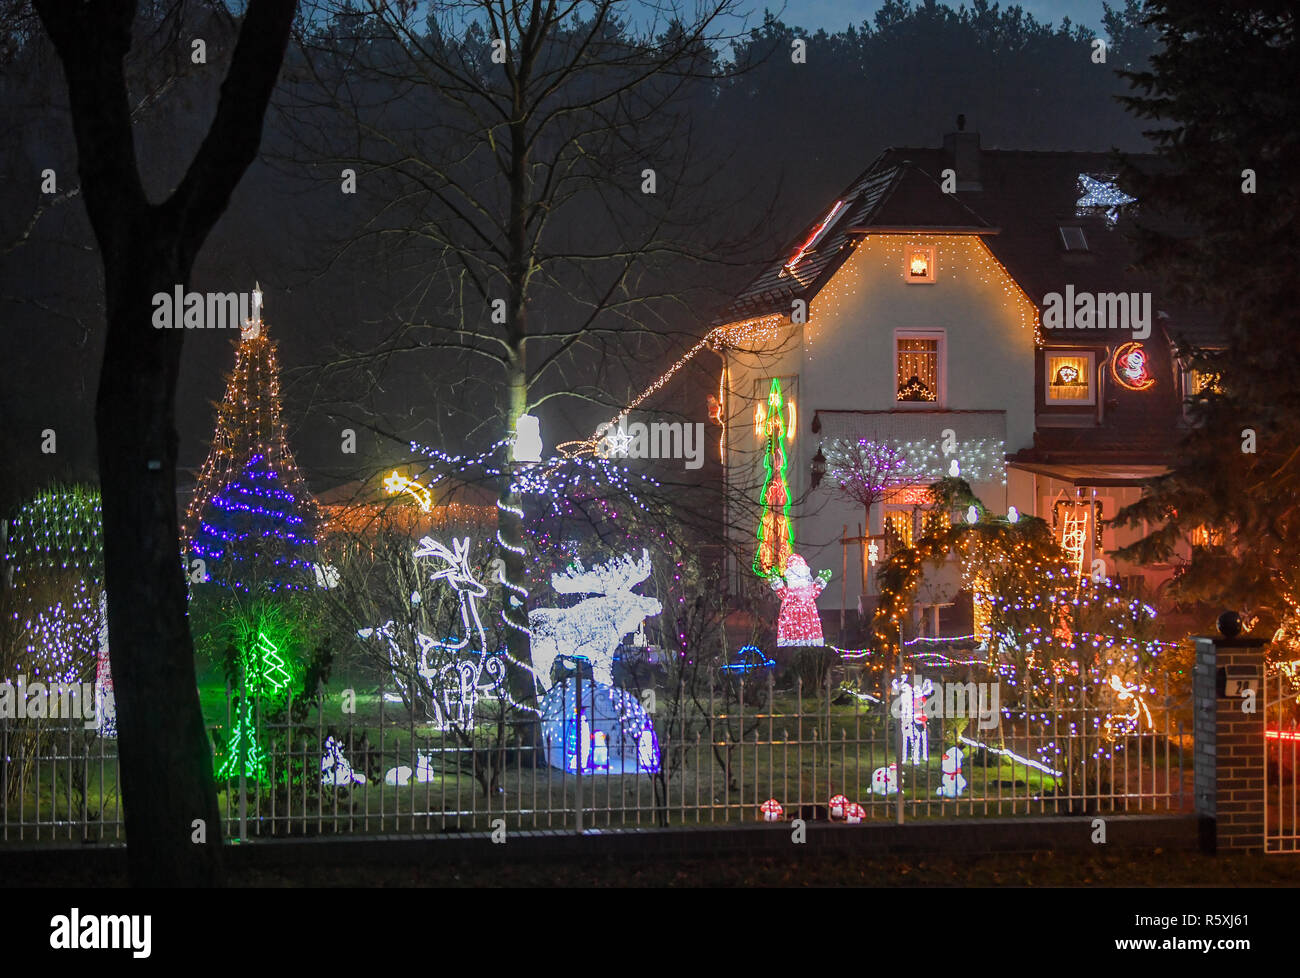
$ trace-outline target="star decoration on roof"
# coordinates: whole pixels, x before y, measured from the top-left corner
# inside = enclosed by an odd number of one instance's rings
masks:
[[[1078,176],[1078,183],[1083,195],[1076,202],[1076,216],[1084,216],[1101,212],[1105,217],[1108,225],[1114,225],[1118,219],[1120,207],[1136,202],[1136,198],[1125,193],[1116,186],[1114,180],[1097,179],[1081,172]]]

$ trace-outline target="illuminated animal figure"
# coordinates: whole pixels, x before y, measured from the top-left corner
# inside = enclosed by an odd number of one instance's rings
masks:
[[[934,691],[931,680],[913,676],[911,680],[904,678],[895,679],[890,687],[896,696],[891,711],[899,720],[903,747],[903,760],[914,765],[928,760],[928,734],[925,701]]]
[[[613,686],[612,670],[614,653],[622,638],[635,631],[645,618],[661,614],[662,606],[657,599],[633,592],[632,588],[649,577],[651,570],[648,550],[644,550],[638,561],[629,554],[587,570],[580,561],[564,572],[552,575],[552,587],[558,594],[584,594],[590,596],[569,608],[538,608],[530,611],[531,651],[535,676],[544,691],[550,688],[552,665],[561,655],[587,659],[591,664],[595,681],[606,686]]]
[[[967,786],[967,781],[962,775],[962,769],[963,751],[955,746],[948,749],[943,755],[941,764],[942,772],[941,783],[935,794],[949,798],[956,798],[963,794]]]
[[[897,764],[891,764],[886,767],[881,767],[875,770],[872,777],[872,793],[882,795],[897,794],[899,789],[898,768]]]

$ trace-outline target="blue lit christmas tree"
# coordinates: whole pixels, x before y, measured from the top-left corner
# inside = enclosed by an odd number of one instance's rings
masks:
[[[311,579],[312,567],[308,557],[316,543],[309,526],[311,515],[305,502],[284,486],[283,476],[260,454],[249,459],[243,471],[211,498],[191,545],[192,558],[203,559],[211,580],[244,593],[305,588]]]
[[[307,588],[311,584],[316,506],[295,463],[282,419],[276,345],[269,340],[261,316],[261,291],[253,292],[253,315],[244,325],[233,371],[218,411],[216,430],[184,522],[189,561],[201,560],[203,564],[189,566],[205,580],[248,594]]]

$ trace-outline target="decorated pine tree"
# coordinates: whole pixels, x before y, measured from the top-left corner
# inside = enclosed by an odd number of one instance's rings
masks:
[[[1206,602],[1211,614],[1225,608],[1242,611],[1258,637],[1273,638],[1287,661],[1300,651],[1300,451],[1300,366],[1292,324],[1300,290],[1294,271],[1300,254],[1295,224],[1300,211],[1300,146],[1293,135],[1300,120],[1300,89],[1277,80],[1293,76],[1299,50],[1294,4],[1273,2],[1207,5],[1190,0],[1154,0],[1146,6],[1146,26],[1159,32],[1161,45],[1148,70],[1127,75],[1137,94],[1124,100],[1130,110],[1148,121],[1162,166],[1157,169],[1133,165],[1124,178],[1148,216],[1139,213],[1140,264],[1168,280],[1188,306],[1219,319],[1225,333],[1217,348],[1201,349],[1183,336],[1177,320],[1169,328],[1202,379],[1187,405],[1193,422],[1168,474],[1154,481],[1142,499],[1118,514],[1119,522],[1151,531],[1117,556],[1144,563],[1175,562],[1179,568],[1171,589],[1180,599]],[[1177,554],[1190,542],[1190,559],[1183,564]]]
[[[764,577],[784,573],[787,561],[793,551],[794,539],[790,515],[791,492],[787,479],[788,458],[785,445],[793,416],[793,407],[783,396],[780,380],[773,378],[766,405],[759,403],[755,415],[756,429],[765,438],[764,461],[764,483],[760,495],[761,511],[757,533],[757,551],[753,564],[754,573]]]
[[[316,505],[292,456],[282,417],[276,344],[269,340],[261,315],[261,291],[255,288],[252,317],[242,329],[234,370],[229,376],[210,449],[185,518],[184,532],[189,560],[203,561],[196,567],[202,578],[247,593],[307,587],[311,581],[310,556],[315,543]]]

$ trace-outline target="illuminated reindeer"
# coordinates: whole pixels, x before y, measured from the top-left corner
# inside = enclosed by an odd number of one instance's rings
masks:
[[[469,566],[469,538],[453,539],[453,549],[424,536],[414,552],[415,557],[430,557],[443,561],[446,566],[430,575],[432,581],[444,581],[456,592],[463,628],[461,638],[440,641],[417,631],[412,634],[419,647],[417,672],[426,682],[433,695],[434,722],[442,729],[453,723],[467,729],[473,729],[476,703],[480,696],[501,688],[505,678],[505,662],[500,656],[488,654],[488,644],[477,603],[488,591]],[[359,630],[361,637],[375,636],[387,640],[394,678],[408,702],[415,701],[401,674],[405,656],[394,632],[394,623],[390,620],[384,626]],[[453,654],[469,648],[473,632],[477,634],[477,650],[470,649],[470,658],[430,664],[430,655]],[[484,672],[490,681],[483,685]]]
[[[589,659],[596,683],[613,686],[612,672],[614,652],[622,637],[636,630],[645,618],[661,614],[662,606],[657,599],[632,592],[632,588],[647,579],[652,571],[647,549],[638,561],[629,554],[587,570],[580,561],[566,571],[552,575],[552,589],[559,594],[584,594],[590,596],[569,608],[540,608],[530,611],[531,651],[536,678],[544,690],[551,688],[551,668],[557,657],[563,655]]]

